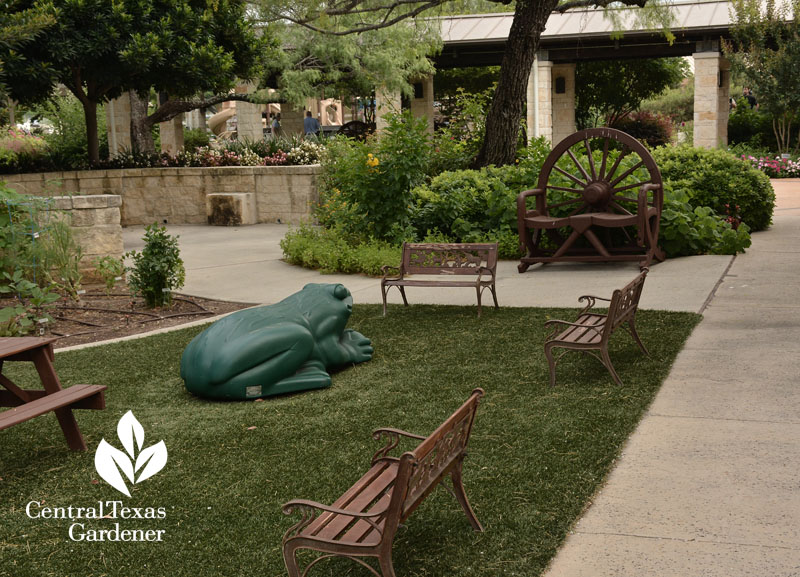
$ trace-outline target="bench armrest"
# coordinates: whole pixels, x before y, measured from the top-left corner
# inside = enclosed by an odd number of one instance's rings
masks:
[[[322,504],[314,501],[303,499],[296,499],[288,502],[283,505],[282,510],[284,514],[289,515],[297,511],[301,514],[301,518],[299,522],[294,525],[284,534],[283,541],[285,543],[287,539],[297,535],[307,526],[316,519],[320,512],[324,512],[341,515],[363,520],[370,524],[380,535],[383,532],[374,519],[379,517],[385,514],[387,507],[382,507],[379,511],[361,512],[350,511]]]
[[[394,428],[378,428],[373,431],[372,435],[375,440],[380,440],[385,436],[387,439],[386,445],[379,449],[372,457],[371,462],[373,464],[379,460],[385,458],[400,443],[400,437],[404,437],[419,440],[425,440],[425,436],[418,435]]]
[[[591,295],[583,295],[579,297],[578,301],[582,302],[586,301],[587,304],[584,307],[580,312],[579,315],[584,313],[588,311],[595,306],[597,300],[609,302],[612,300],[607,298]]]
[[[480,277],[485,273],[487,273],[494,279],[496,275],[495,270],[491,268],[482,266],[478,268],[477,273],[478,271],[479,280],[480,282]]]
[[[518,217],[520,220],[525,217],[528,212],[526,203],[526,199],[531,196],[539,196],[545,194],[545,190],[541,189],[530,189],[532,190],[527,190],[520,193],[517,198],[517,207]]]
[[[396,276],[396,279],[403,279],[403,271],[402,266],[384,265],[380,269],[383,275],[383,279],[386,280],[390,275],[390,271],[394,271],[394,276]]]

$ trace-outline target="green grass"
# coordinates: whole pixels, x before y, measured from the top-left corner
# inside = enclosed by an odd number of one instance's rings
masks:
[[[331,503],[364,472],[377,445],[369,433],[378,426],[393,426],[427,435],[466,399],[476,385],[485,388],[464,470],[466,491],[486,532],[474,533],[452,495],[436,490],[410,518],[395,540],[394,559],[398,576],[534,576],[541,572],[608,472],[623,445],[670,369],[672,362],[700,317],[689,313],[640,311],[637,327],[652,356],[644,357],[623,330],[612,338],[611,358],[626,385],[617,387],[598,361],[572,352],[559,364],[559,387],[547,390],[547,368],[542,349],[545,319],[574,317],[575,310],[539,309],[486,309],[479,320],[473,307],[414,306],[392,308],[385,319],[377,306],[357,306],[349,325],[373,339],[376,352],[372,361],[335,373],[332,388],[254,402],[208,402],[186,393],[179,377],[179,359],[186,344],[200,329],[194,328],[135,341],[57,355],[56,368],[65,384],[94,383],[107,384],[107,410],[76,412],[90,452],[70,453],[52,414],[0,433],[0,576],[134,576],[285,575],[280,546],[282,534],[295,521],[281,514],[281,504],[295,497]],[[166,520],[120,520],[121,528],[167,530],[164,543],[79,543],[68,540],[69,520],[28,519],[24,508],[31,499],[55,507],[95,506],[100,500],[119,500],[131,507],[166,507]],[[130,409],[145,428],[145,447],[164,439],[170,456],[162,472],[134,487],[129,499],[103,482],[95,483],[94,451],[102,437],[121,449],[116,433],[117,420]],[[318,564],[311,576],[367,575],[365,570],[346,560]],[[18,380],[33,384],[33,372],[8,366]],[[111,521],[89,521],[86,528],[110,528]]]

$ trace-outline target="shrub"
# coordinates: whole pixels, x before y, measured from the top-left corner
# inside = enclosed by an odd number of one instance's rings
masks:
[[[670,88],[659,96],[643,101],[640,107],[640,111],[646,111],[651,113],[668,117],[676,124],[684,122],[689,122],[693,120],[694,104],[694,83],[692,77],[684,85],[677,88]]]
[[[145,300],[147,306],[153,308],[171,304],[173,290],[179,289],[183,286],[185,279],[185,270],[178,246],[178,237],[173,237],[167,234],[166,227],[160,227],[155,223],[145,227],[145,246],[142,252],[133,251],[125,254],[133,260],[133,266],[127,269],[130,289],[135,293],[142,296]]]
[[[742,154],[741,158],[753,168],[761,171],[770,178],[795,178],[800,177],[800,160],[793,160],[789,158],[761,156],[756,157],[751,154]]]
[[[397,242],[409,236],[409,216],[412,200],[411,189],[424,181],[430,149],[424,119],[415,119],[407,112],[403,114],[387,115],[388,124],[377,144],[373,138],[364,143],[345,138],[333,139],[322,159],[323,175],[318,216],[321,223],[330,228],[339,228],[341,233],[364,240],[370,237]]]
[[[741,143],[753,148],[773,150],[776,145],[775,137],[773,132],[771,115],[746,107],[746,100],[742,99],[742,104],[736,107],[729,116],[728,125],[728,141],[731,146]]]
[[[616,122],[613,127],[627,133],[651,147],[662,146],[668,144],[672,141],[672,123],[669,117],[645,111],[641,111],[632,114]]]
[[[660,223],[659,243],[669,257],[703,254],[735,254],[743,251],[752,244],[747,224],[736,223],[733,217],[724,218],[715,213],[711,208],[702,206],[693,207],[689,202],[689,196],[682,191],[671,192],[668,186]]]
[[[35,166],[47,157],[48,146],[44,139],[15,128],[6,128],[0,134],[0,171],[6,173],[24,172]]]
[[[287,262],[328,273],[340,272],[345,273],[360,273],[376,276],[381,274],[381,266],[386,265],[398,266],[400,262],[400,248],[381,240],[370,239],[352,244],[337,230],[311,226],[307,223],[290,229],[280,244]]]
[[[769,225],[773,214],[775,199],[774,192],[767,176],[761,172],[750,167],[748,163],[720,149],[710,150],[685,146],[661,147],[652,152],[665,181],[676,191],[681,190],[688,196],[688,203],[693,207],[709,207],[718,214],[725,214],[725,204],[739,206],[742,220],[754,231],[765,230]]]
[[[206,129],[199,128],[195,129],[184,129],[184,149],[187,151],[193,151],[197,148],[210,146],[210,137],[208,132]]]
[[[107,255],[108,256],[99,257],[93,260],[93,264],[97,274],[104,282],[106,289],[106,296],[110,294],[118,280],[122,280],[122,276],[125,271],[125,267],[123,261]]]

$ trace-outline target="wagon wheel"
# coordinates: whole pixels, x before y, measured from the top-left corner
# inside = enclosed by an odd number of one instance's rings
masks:
[[[538,182],[538,189],[563,193],[564,200],[546,205],[548,214],[555,216],[571,216],[596,212],[624,215],[633,215],[631,209],[636,210],[638,192],[646,184],[662,185],[661,174],[651,154],[639,141],[619,130],[604,127],[579,131],[562,140],[553,150],[543,165]],[[648,194],[648,205],[657,209],[660,215],[663,193],[659,186]],[[565,240],[556,228],[546,231],[553,242],[560,246]],[[653,237],[658,238],[658,218],[652,223]],[[627,230],[623,229],[630,243],[634,243]]]

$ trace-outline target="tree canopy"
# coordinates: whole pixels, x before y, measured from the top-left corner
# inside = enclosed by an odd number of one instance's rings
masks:
[[[779,152],[788,152],[792,138],[792,124],[800,110],[800,25],[797,19],[800,14],[800,0],[779,3],[774,0],[766,0],[765,4],[758,0],[733,0],[732,7],[735,25],[732,30],[732,41],[726,44],[725,49],[734,66],[742,75],[758,97],[760,106],[768,111],[773,117],[773,127]],[[797,141],[800,147],[800,134]]]
[[[174,0],[167,2],[152,0],[51,0],[44,10],[54,21],[45,35],[14,50],[0,46],[0,59],[5,61],[10,96],[21,102],[32,103],[46,99],[57,82],[63,84],[76,96],[83,106],[86,118],[90,163],[98,162],[97,105],[130,90],[146,93],[152,88],[180,96],[189,95],[201,90],[224,91],[232,87],[237,78],[251,79],[258,63],[270,46],[263,38],[259,39],[246,13],[245,0]],[[14,2],[12,18],[40,6],[35,2]]]

